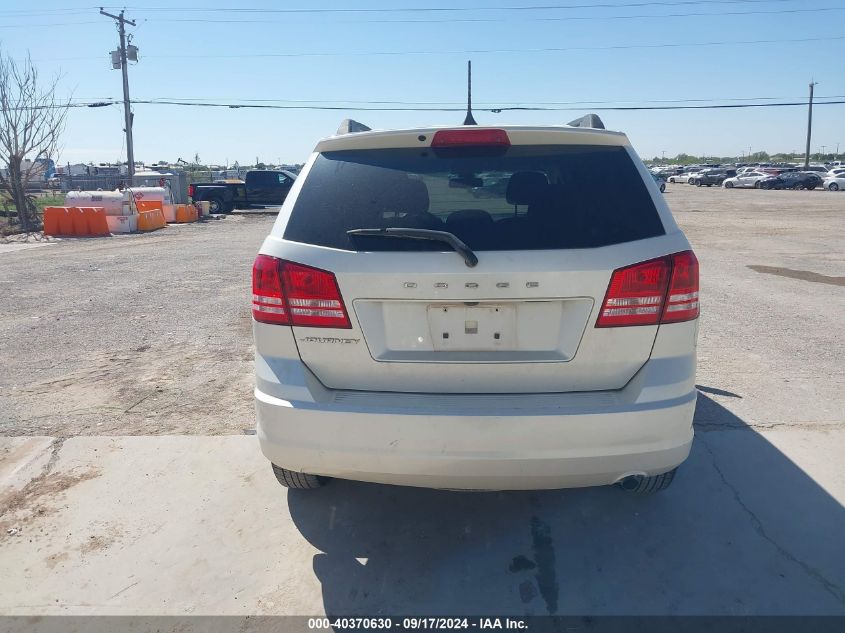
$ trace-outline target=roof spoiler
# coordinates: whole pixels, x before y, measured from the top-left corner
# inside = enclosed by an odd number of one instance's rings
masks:
[[[598,115],[591,113],[592,114],[587,114],[579,118],[568,123],[567,125],[573,127],[600,129],[606,129],[602,121]]]
[[[357,121],[350,119],[344,119],[341,123],[336,133],[338,135],[370,131],[371,128]]]

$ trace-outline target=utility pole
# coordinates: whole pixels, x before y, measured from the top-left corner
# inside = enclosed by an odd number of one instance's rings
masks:
[[[125,28],[126,23],[136,27],[136,22],[125,18],[123,9],[117,16],[104,11],[101,6],[100,13],[117,21],[119,34],[119,61],[122,72],[124,112],[127,154],[128,184],[132,186],[135,171],[133,137],[132,132],[132,117],[130,102],[128,76],[127,52]],[[133,46],[135,60],[137,61],[137,52]]]
[[[809,167],[810,157],[811,134],[812,128],[812,115],[813,99],[814,87],[818,82],[811,81],[809,85],[809,96],[808,115],[807,134],[804,167],[806,171]]]

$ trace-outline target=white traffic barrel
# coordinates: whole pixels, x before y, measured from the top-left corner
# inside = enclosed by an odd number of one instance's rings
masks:
[[[123,206],[124,196],[121,191],[71,191],[66,194],[64,206],[69,207],[103,207],[107,216],[115,216],[124,215]]]

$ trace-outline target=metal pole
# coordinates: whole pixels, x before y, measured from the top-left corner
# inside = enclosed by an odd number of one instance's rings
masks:
[[[125,23],[135,26],[135,22],[124,18],[124,10],[117,16],[111,14],[106,12],[101,8],[100,13],[117,21],[118,25],[120,44],[120,55],[122,75],[125,126],[127,153],[127,163],[128,173],[127,184],[132,187],[135,171],[133,138],[132,129],[132,120],[131,105],[129,93],[128,70],[126,47]]]
[[[119,23],[120,45],[120,52],[122,68],[124,107],[128,169],[128,184],[132,187],[135,170],[133,138],[132,129],[132,118],[129,93],[128,70],[125,36],[125,22],[123,17],[124,13],[121,10]]]
[[[807,128],[806,148],[805,155],[804,168],[806,171],[809,167],[812,124],[812,111],[814,87],[818,83],[810,81],[809,87],[808,121]]]

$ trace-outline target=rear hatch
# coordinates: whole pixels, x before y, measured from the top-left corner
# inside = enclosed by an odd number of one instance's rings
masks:
[[[626,146],[618,144],[518,144],[508,141],[473,144],[449,142],[434,146],[351,149],[319,152],[307,173],[276,249],[279,258],[334,273],[350,327],[292,326],[302,360],[325,386],[338,389],[446,393],[495,393],[558,392],[622,388],[649,357],[658,326],[596,328],[594,324],[614,270],[671,252],[674,239],[666,235],[651,195]],[[446,243],[417,238],[355,235],[348,231],[385,228],[418,229],[451,233],[473,250],[479,262],[472,267]]]

